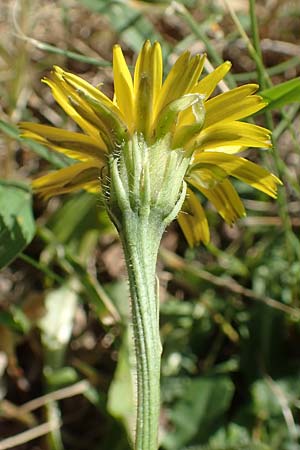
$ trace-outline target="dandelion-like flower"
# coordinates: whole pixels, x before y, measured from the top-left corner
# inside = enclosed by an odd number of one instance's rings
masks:
[[[80,133],[32,123],[22,123],[23,136],[33,139],[74,159],[76,163],[37,179],[33,183],[33,188],[45,197],[74,191],[82,188],[94,192],[102,190],[106,208],[119,233],[122,242],[128,273],[131,298],[132,324],[137,366],[137,411],[134,450],[156,450],[158,445],[160,353],[158,288],[155,273],[157,255],[161,237],[167,225],[176,217],[190,245],[209,241],[209,229],[205,213],[197,194],[197,190],[210,201],[229,225],[245,214],[243,205],[229,178],[234,177],[275,198],[280,181],[268,171],[238,155],[240,151],[248,147],[270,147],[270,130],[240,120],[260,111],[266,104],[256,93],[257,84],[248,84],[210,98],[219,82],[230,69],[230,62],[225,62],[204,78],[200,79],[206,57],[185,52],[178,59],[163,82],[163,67],[160,44],[146,41],[138,57],[132,77],[119,46],[115,46],[113,53],[114,95],[113,100],[82,79],[55,66],[50,78],[43,80],[51,88],[54,98],[84,132]]]
[[[224,77],[231,67],[230,62],[225,62],[199,81],[206,56],[191,56],[187,50],[178,59],[163,82],[163,69],[161,47],[157,42],[152,45],[146,41],[138,57],[132,78],[120,47],[116,45],[113,50],[114,95],[113,100],[79,77],[55,66],[50,77],[43,80],[51,88],[54,98],[83,131],[83,134],[34,123],[22,123],[23,136],[34,139],[56,151],[65,154],[79,162],[33,181],[33,188],[46,197],[69,192],[83,188],[97,193],[101,188],[99,177],[110,160],[115,160],[120,167],[125,154],[124,168],[139,172],[139,181],[135,176],[127,174],[123,182],[131,195],[131,203],[136,203],[132,196],[135,190],[143,191],[150,200],[150,206],[163,206],[163,195],[160,190],[163,183],[170,185],[168,194],[175,205],[179,191],[177,184],[186,183],[185,199],[178,221],[190,245],[209,241],[209,228],[204,210],[195,191],[199,191],[209,200],[227,223],[232,224],[236,219],[245,215],[244,207],[229,178],[234,177],[275,198],[279,181],[272,173],[236,154],[247,147],[270,147],[270,132],[265,128],[240,121],[260,110],[266,105],[261,97],[255,94],[258,88],[257,84],[248,84],[210,98],[220,80]],[[103,181],[107,196],[113,196],[107,179]],[[139,156],[131,156],[139,146]]]

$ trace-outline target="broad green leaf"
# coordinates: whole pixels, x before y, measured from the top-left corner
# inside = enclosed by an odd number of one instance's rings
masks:
[[[259,93],[268,103],[267,107],[264,109],[272,109],[279,108],[293,102],[300,102],[300,78],[296,78],[283,83],[277,85],[268,89],[264,90]]]
[[[7,265],[16,258],[21,251],[30,243],[34,236],[35,232],[35,225],[31,205],[31,193],[25,185],[11,183],[2,181],[0,179],[0,269]]]
[[[229,377],[225,376],[207,376],[186,380],[186,385],[182,397],[174,404],[169,412],[169,417],[174,430],[167,434],[163,442],[164,446],[167,450],[180,450],[186,445],[190,445],[196,442],[200,444],[204,444],[221,423],[224,415],[230,405],[234,389],[233,385]]]

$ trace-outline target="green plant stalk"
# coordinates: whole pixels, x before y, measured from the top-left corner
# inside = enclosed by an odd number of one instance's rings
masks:
[[[155,272],[157,253],[162,232],[161,228],[154,232],[156,226],[133,214],[128,214],[124,219],[120,235],[123,246],[127,266],[131,298],[132,324],[134,336],[137,367],[137,412],[135,436],[135,450],[155,450],[158,446],[158,431],[160,396],[160,368],[161,348],[159,332],[159,311]]]
[[[251,23],[252,38],[253,40],[254,48],[249,44],[249,48],[251,51],[251,55],[254,59],[257,67],[258,77],[259,82],[261,89],[265,89],[269,84],[270,80],[268,76],[264,66],[262,53],[260,44],[260,40],[257,20],[255,10],[255,0],[249,0],[249,8]]]
[[[159,304],[156,279],[156,264],[160,240],[167,225],[176,217],[182,206],[186,192],[186,186],[183,180],[189,161],[183,151],[170,150],[170,140],[167,136],[151,146],[146,143],[141,135],[134,135],[128,142],[124,143],[121,149],[117,149],[109,158],[108,176],[102,180],[107,210],[119,233],[123,247],[128,274],[131,299],[131,324],[133,331],[137,373],[137,406],[134,450],[156,450],[158,446],[158,432],[160,401],[160,371],[161,349],[159,330]]]

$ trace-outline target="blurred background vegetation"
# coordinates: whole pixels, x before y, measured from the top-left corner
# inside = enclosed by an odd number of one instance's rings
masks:
[[[166,72],[183,49],[207,53],[209,63],[214,66],[227,59],[232,61],[233,69],[220,90],[247,82],[259,82],[263,89],[294,79],[300,73],[300,0],[222,0],[148,1],[64,0],[0,0],[0,85],[1,97],[0,122],[0,318],[0,450],[128,450],[134,405],[129,381],[135,369],[130,342],[128,291],[122,251],[115,231],[101,207],[101,199],[84,192],[45,201],[30,195],[30,179],[49,170],[69,164],[69,160],[33,142],[22,142],[16,124],[24,120],[74,128],[54,102],[47,87],[39,81],[57,64],[102,87],[105,93],[112,95],[111,51],[113,44],[120,43],[131,65],[145,38],[162,42]],[[249,215],[231,228],[224,224],[211,207],[206,205],[213,236],[209,246],[189,249],[177,225],[173,223],[163,238],[158,265],[161,305],[161,336],[163,345],[162,378],[162,403],[160,428],[161,450],[300,450],[300,191],[299,90],[297,86],[288,100],[277,103],[272,110],[256,117],[255,122],[273,128],[274,151],[248,151],[247,156],[278,174],[285,183],[276,202],[250,188],[236,183]]]

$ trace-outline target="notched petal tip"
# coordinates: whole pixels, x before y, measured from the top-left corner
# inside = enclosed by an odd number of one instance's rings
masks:
[[[259,100],[261,105],[261,109],[262,109],[268,106],[269,102],[260,95],[258,94],[257,94],[252,97],[256,97]]]
[[[49,83],[50,82],[52,81],[47,77],[46,76],[42,78],[41,81],[43,83],[49,86],[50,86]]]
[[[153,48],[158,49],[160,50],[161,48],[161,46],[159,42],[158,41],[154,41],[153,46]]]
[[[63,71],[65,70],[60,67],[61,66],[54,65],[52,68],[51,72],[50,72],[52,77],[55,77],[61,80],[65,79],[64,78],[64,76],[67,72]]]
[[[225,61],[224,61],[223,65],[228,67],[229,69],[230,70],[232,66],[232,62],[228,60],[227,60]]]
[[[242,89],[246,89],[248,88],[251,92],[248,93],[248,95],[252,95],[253,93],[257,92],[258,88],[259,90],[259,85],[256,83],[248,83],[238,87],[237,90],[238,88]]]
[[[147,39],[144,43],[140,52],[140,54],[143,54],[145,51],[146,53],[150,50],[151,46],[151,43],[149,39]]]

